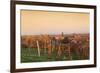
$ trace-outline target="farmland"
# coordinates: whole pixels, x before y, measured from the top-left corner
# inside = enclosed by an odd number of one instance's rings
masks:
[[[84,60],[89,59],[89,34],[65,34],[61,33],[63,34],[49,35],[51,34],[34,35],[25,35],[21,36],[21,62],[26,62],[24,63],[31,62],[39,62],[54,61],[62,61],[77,60]]]

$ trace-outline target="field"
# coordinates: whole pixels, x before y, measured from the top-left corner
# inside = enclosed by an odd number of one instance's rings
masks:
[[[65,56],[63,55],[65,55],[64,53],[61,57],[57,58],[56,55],[57,52],[55,51],[52,53],[51,58],[48,58],[48,54],[46,52],[44,55],[43,50],[42,48],[41,52],[41,56],[39,58],[38,53],[36,48],[30,48],[30,52],[27,48],[23,48],[22,50],[21,48],[21,55],[22,53],[21,58],[22,59],[21,62],[38,62],[51,61],[57,61],[62,60],[60,61],[70,60]],[[76,56],[78,55],[73,54],[72,59],[73,60],[78,60],[80,59]]]
[[[21,60],[22,64],[24,61],[24,63],[31,62],[39,62],[54,61],[62,61],[77,60],[82,60],[89,59],[89,34],[78,34],[64,35],[62,34],[61,36],[55,35],[46,35],[41,37],[41,35],[24,36],[22,36],[21,45]],[[57,37],[59,39],[53,39]],[[37,42],[38,39],[38,44]],[[67,40],[66,38],[67,36]],[[64,38],[61,38],[62,37]]]

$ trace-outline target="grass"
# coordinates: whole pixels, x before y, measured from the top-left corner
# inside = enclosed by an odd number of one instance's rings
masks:
[[[38,52],[36,48],[29,48],[31,49],[27,48],[22,48],[21,51],[21,61],[22,63],[33,62],[40,62],[53,61],[65,61],[69,60],[68,57],[69,56],[66,56],[63,52],[62,56],[58,57],[57,55],[57,51],[55,49],[53,52],[51,56],[49,58],[47,53],[48,52],[44,53],[44,49],[41,49],[41,53],[39,58],[38,53]],[[73,54],[72,56],[72,60],[78,60],[79,59],[77,55]]]

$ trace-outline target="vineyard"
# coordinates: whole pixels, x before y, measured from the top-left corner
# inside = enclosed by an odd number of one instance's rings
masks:
[[[89,34],[65,34],[61,33],[63,34],[58,35],[60,34],[56,35],[27,35],[21,36],[21,62],[39,62],[54,61],[62,61],[77,60],[84,60],[89,59]]]

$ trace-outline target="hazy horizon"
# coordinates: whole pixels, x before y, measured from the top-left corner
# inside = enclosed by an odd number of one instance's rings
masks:
[[[78,34],[76,33],[82,34],[80,33],[85,34],[89,33],[89,23],[90,25],[89,21],[90,23],[89,17],[89,13],[79,13],[63,12],[59,12],[43,11],[37,11],[21,10],[21,35],[33,35],[48,34],[61,34],[62,31],[65,34],[71,34],[75,33]]]
[[[23,35],[58,35],[62,34],[62,32],[60,33],[46,33],[42,34],[44,33],[34,34],[20,34]],[[89,34],[89,32],[85,32],[87,33],[64,33],[64,35],[68,35],[75,34]]]

